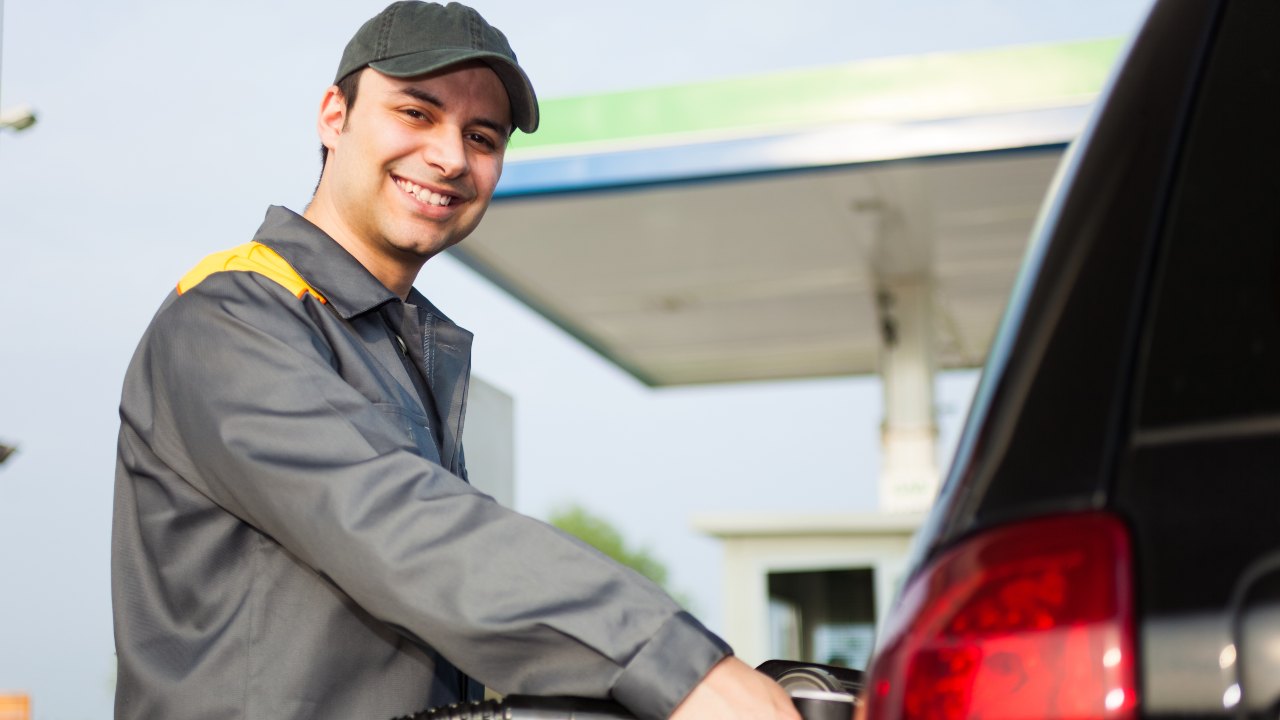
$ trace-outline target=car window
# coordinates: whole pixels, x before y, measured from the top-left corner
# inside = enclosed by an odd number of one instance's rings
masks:
[[[1147,344],[1147,358],[1138,415],[1139,427],[1153,429],[1235,420],[1280,419],[1280,46],[1274,31],[1280,24],[1280,3],[1267,0],[1246,0],[1229,4],[1193,113],[1175,187],[1167,213]]]

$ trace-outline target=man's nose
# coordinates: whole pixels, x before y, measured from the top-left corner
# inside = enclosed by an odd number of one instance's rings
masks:
[[[454,178],[465,174],[468,164],[464,141],[460,129],[441,126],[438,132],[432,134],[424,148],[424,158],[427,163],[437,169],[441,176],[447,178]]]

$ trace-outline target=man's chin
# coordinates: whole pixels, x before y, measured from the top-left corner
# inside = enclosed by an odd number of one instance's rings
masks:
[[[392,243],[393,246],[406,261],[424,262],[447,249],[457,243],[450,240],[427,238],[414,238]]]

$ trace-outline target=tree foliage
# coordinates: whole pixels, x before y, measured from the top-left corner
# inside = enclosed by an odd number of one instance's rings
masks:
[[[549,521],[552,525],[580,539],[616,561],[637,571],[670,593],[671,589],[667,587],[668,573],[667,567],[646,549],[629,547],[619,531],[606,520],[575,504],[559,508],[550,514]]]

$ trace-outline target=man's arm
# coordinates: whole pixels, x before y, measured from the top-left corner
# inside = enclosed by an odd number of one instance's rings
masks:
[[[666,718],[710,667],[726,655],[729,649],[647,580],[544,524],[509,511],[437,465],[423,459],[396,414],[353,387],[335,371],[335,365],[355,358],[338,358],[311,314],[329,311],[310,300],[300,300],[252,273],[219,273],[176,300],[157,317],[126,388],[125,421],[143,424],[152,451],[203,495],[290,552],[380,620],[436,648],[472,676],[507,693],[611,695],[642,718]],[[150,398],[149,417],[139,421],[128,407],[130,395]]]

